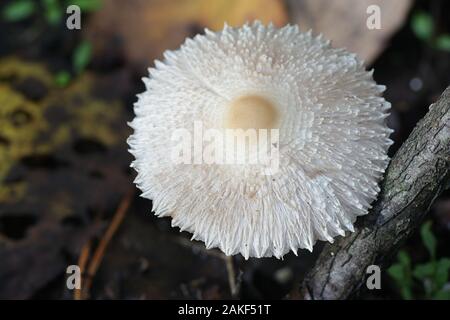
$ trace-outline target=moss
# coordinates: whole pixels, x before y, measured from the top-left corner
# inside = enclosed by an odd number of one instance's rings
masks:
[[[40,64],[21,61],[14,58],[7,58],[0,61],[0,202],[16,202],[27,193],[27,182],[14,183],[5,181],[10,172],[19,161],[27,156],[57,154],[59,149],[70,145],[77,139],[84,138],[96,141],[106,146],[112,146],[123,140],[123,135],[115,127],[122,122],[121,105],[117,102],[106,102],[93,97],[92,93],[95,88],[95,75],[85,73],[64,89],[57,88],[53,82],[53,76]],[[49,90],[45,97],[37,101],[32,101],[17,89],[17,84],[31,77],[43,83]]]
[[[37,63],[28,63],[20,60],[14,57],[9,57],[1,60],[0,63],[0,81],[16,81],[21,80],[32,77],[40,80],[48,86],[50,87],[54,87],[51,73],[48,72],[44,66]]]
[[[28,101],[22,96],[9,87],[2,84],[0,84],[0,117],[0,134],[2,141],[0,145],[0,181],[2,181],[14,162],[25,156],[35,152],[35,146],[34,141],[38,135],[48,129],[48,125],[43,116],[42,111],[35,103]]]
[[[86,73],[75,83],[67,89],[66,98],[66,105],[77,103],[81,103],[68,109],[69,114],[74,118],[71,124],[72,129],[82,138],[94,139],[107,146],[111,146],[119,142],[120,136],[113,126],[120,119],[121,113],[121,105],[116,102],[107,102],[100,100],[91,98],[91,91],[94,86],[94,77],[90,74]]]

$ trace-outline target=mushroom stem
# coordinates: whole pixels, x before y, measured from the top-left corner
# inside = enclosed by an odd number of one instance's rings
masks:
[[[228,277],[229,286],[230,286],[231,295],[234,297],[238,294],[237,293],[236,275],[233,262],[233,257],[231,256],[225,256],[224,259],[225,260]]]

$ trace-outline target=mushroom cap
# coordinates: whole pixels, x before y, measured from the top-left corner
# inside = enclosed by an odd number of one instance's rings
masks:
[[[386,87],[377,85],[356,55],[331,47],[330,42],[309,32],[301,32],[298,27],[289,25],[279,29],[256,22],[237,28],[226,27],[218,33],[205,30],[205,34],[189,39],[177,50],[164,52],[164,62],[155,61],[155,68],[149,68],[150,78],[143,78],[146,88],[134,105],[135,117],[130,126],[135,130],[128,140],[130,151],[135,157],[132,165],[138,173],[135,182],[145,198],[153,199],[153,210],[158,217],[172,216],[172,225],[193,234],[192,239],[204,241],[207,248],[218,247],[227,255],[241,254],[245,257],[281,257],[291,249],[295,254],[300,247],[311,250],[318,239],[333,242],[334,237],[354,230],[353,224],[357,216],[365,215],[380,190],[378,184],[389,161],[387,151],[392,141],[388,138],[392,130],[385,125],[390,105],[381,95]],[[271,174],[262,174],[268,167],[262,164],[175,163],[170,157],[174,131],[183,127],[187,134],[195,135],[195,121],[201,121],[204,129],[251,126],[276,127],[279,133],[278,157],[279,168]]]

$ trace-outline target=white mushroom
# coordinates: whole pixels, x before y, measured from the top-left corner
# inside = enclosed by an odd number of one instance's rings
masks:
[[[187,40],[179,50],[164,52],[165,62],[156,61],[149,78],[144,78],[146,89],[135,104],[135,118],[130,124],[134,131],[128,142],[135,159],[132,165],[138,173],[135,182],[142,191],[142,196],[153,200],[153,209],[156,216],[172,216],[172,225],[193,234],[193,239],[204,241],[207,248],[218,247],[227,255],[241,253],[245,258],[274,256],[280,258],[291,249],[295,254],[300,247],[311,251],[316,240],[333,241],[334,237],[353,230],[353,224],[357,216],[365,215],[379,192],[378,184],[388,163],[387,150],[391,142],[385,120],[390,104],[381,97],[384,87],[376,84],[356,56],[341,49],[332,48],[329,42],[308,32],[300,32],[297,26],[287,26],[279,29],[256,22],[237,28],[225,27],[221,32],[207,32]],[[195,121],[201,121],[205,129],[250,128],[279,129],[279,170],[271,175],[262,174],[265,165],[201,163],[173,163],[170,155],[174,130],[182,128],[193,134]]]

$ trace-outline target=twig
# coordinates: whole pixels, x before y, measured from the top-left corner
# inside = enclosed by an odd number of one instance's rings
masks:
[[[444,92],[437,102],[430,106],[430,110],[418,124],[409,137],[398,151],[392,160],[386,172],[380,194],[369,215],[359,220],[354,233],[337,239],[334,244],[326,244],[314,266],[307,275],[299,291],[294,291],[291,297],[307,299],[345,299],[355,295],[364,287],[367,276],[366,271],[368,266],[374,264],[382,266],[389,261],[406,238],[410,236],[422,220],[434,201],[449,184],[450,176],[450,86]]]
[[[132,190],[122,199],[117,209],[111,222],[103,236],[100,241],[90,261],[88,266],[84,283],[85,283],[82,289],[80,299],[86,299],[89,294],[93,279],[101,263],[105,253],[107,247],[113,236],[121,224],[130,205],[134,195],[134,190]]]
[[[85,245],[83,247],[78,261],[78,265],[80,269],[81,275],[81,288],[85,287],[84,286],[84,281],[85,277],[84,276],[85,268],[89,258],[91,246],[91,242],[87,241]],[[82,289],[75,289],[74,292],[74,300],[81,300],[82,298]]]

